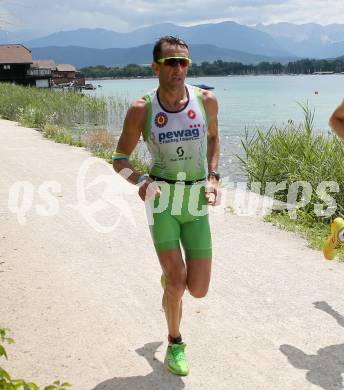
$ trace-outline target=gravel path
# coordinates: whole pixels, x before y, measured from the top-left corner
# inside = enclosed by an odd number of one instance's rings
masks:
[[[342,297],[344,274],[343,263],[324,261],[321,253],[308,248],[305,241],[294,234],[281,231],[263,222],[261,216],[243,216],[226,213],[220,208],[211,215],[214,252],[213,273],[210,291],[206,299],[198,300],[185,294],[182,330],[190,363],[190,375],[184,379],[166,373],[163,363],[166,346],[166,327],[161,305],[160,269],[149,234],[143,205],[136,194],[136,189],[114,174],[110,165],[94,158],[85,150],[45,140],[36,130],[19,127],[16,123],[0,120],[0,326],[9,327],[16,344],[7,348],[10,360],[2,365],[17,377],[24,377],[43,385],[58,378],[69,381],[76,390],[146,390],[213,389],[217,390],[342,389],[342,375],[344,371],[344,302]]]

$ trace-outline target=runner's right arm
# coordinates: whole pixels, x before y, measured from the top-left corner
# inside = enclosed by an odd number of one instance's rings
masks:
[[[330,118],[329,124],[333,131],[344,141],[344,99],[340,106],[339,105]]]
[[[116,172],[123,176],[128,181],[133,184],[137,184],[139,179],[144,174],[134,169],[129,160],[130,156],[137,144],[145,126],[147,113],[146,102],[144,99],[139,99],[134,101],[128,110],[126,117],[124,121],[123,130],[117,145],[116,152],[113,154],[123,155],[123,158],[113,158],[113,166]],[[147,187],[153,180],[148,177],[146,177],[139,189],[139,194],[142,200],[145,200],[146,196]],[[155,191],[154,195],[159,195],[159,190],[158,187]]]
[[[123,126],[123,130],[117,145],[116,152],[117,153],[127,156],[122,158],[113,159],[113,166],[116,172],[121,173],[125,169],[129,169],[133,172],[128,178],[127,174],[123,176],[131,183],[136,184],[139,178],[143,173],[135,170],[129,161],[129,157],[135,148],[139,140],[141,133],[144,128],[147,114],[146,103],[144,99],[138,99],[132,103],[126,114]]]

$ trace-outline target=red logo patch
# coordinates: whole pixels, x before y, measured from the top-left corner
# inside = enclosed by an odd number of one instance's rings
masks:
[[[194,111],[190,109],[187,114],[190,119],[194,119],[196,118],[196,114],[195,111]]]

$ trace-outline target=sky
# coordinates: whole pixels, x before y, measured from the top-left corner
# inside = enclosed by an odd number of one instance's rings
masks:
[[[11,31],[28,29],[48,33],[64,30],[74,30],[78,28],[103,28],[120,32],[128,32],[144,26],[165,22],[169,22],[187,26],[202,23],[213,23],[227,20],[231,20],[246,25],[254,25],[259,23],[268,24],[280,22],[289,22],[299,24],[313,22],[325,25],[333,23],[344,24],[344,0],[202,0],[96,0],[0,0],[0,18],[2,29]]]

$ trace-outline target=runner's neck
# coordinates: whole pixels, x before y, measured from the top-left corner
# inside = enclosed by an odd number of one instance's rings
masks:
[[[163,106],[164,107],[170,111],[178,111],[184,107],[187,103],[189,98],[185,84],[181,89],[177,90],[167,90],[165,89],[161,86],[160,85],[157,92],[158,94],[159,100]]]

